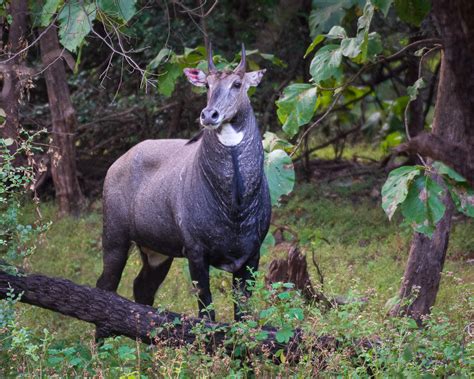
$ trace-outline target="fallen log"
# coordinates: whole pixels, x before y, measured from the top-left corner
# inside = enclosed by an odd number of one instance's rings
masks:
[[[149,344],[159,343],[163,345],[176,347],[194,343],[199,337],[199,343],[204,342],[206,351],[211,353],[223,347],[230,353],[235,344],[225,344],[235,336],[231,330],[235,324],[213,322],[203,319],[184,316],[174,312],[157,310],[153,307],[136,303],[111,292],[76,284],[68,280],[36,274],[26,274],[12,275],[0,269],[0,299],[7,297],[11,291],[20,298],[21,302],[47,309],[91,323],[113,335],[120,335]],[[262,340],[254,339],[253,353],[265,355],[278,361],[282,348],[287,360],[297,360],[303,351],[310,348],[313,353],[336,349],[339,343],[335,337],[327,336],[304,335],[302,330],[296,329],[293,336],[288,343],[279,343],[276,337],[277,329],[272,327],[263,327],[255,332],[266,332],[266,338]],[[355,343],[360,346],[371,347],[370,340],[362,340]]]

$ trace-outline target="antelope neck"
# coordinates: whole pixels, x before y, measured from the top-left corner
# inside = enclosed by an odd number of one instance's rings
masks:
[[[246,213],[243,209],[249,205],[247,200],[253,199],[256,192],[260,190],[263,176],[263,150],[259,133],[252,107],[248,104],[244,109],[240,110],[231,122],[224,124],[216,131],[206,130],[202,138],[198,159],[199,170],[204,180],[220,207],[232,213]]]

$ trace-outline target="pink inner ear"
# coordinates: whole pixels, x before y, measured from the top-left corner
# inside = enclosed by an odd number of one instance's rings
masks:
[[[194,81],[200,81],[199,76],[200,71],[197,69],[193,69],[187,68],[184,70],[187,77]]]

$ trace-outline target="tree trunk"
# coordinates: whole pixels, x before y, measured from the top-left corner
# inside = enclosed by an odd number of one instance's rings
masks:
[[[79,285],[65,279],[53,278],[41,275],[24,275],[14,276],[0,270],[0,299],[8,296],[11,288],[16,295],[21,295],[20,301],[47,309],[91,323],[116,335],[123,335],[133,339],[138,339],[147,344],[158,343],[177,347],[195,342],[198,336],[193,332],[193,328],[199,324],[205,326],[199,328],[201,337],[206,334],[206,339],[201,339],[206,345],[206,351],[213,352],[218,347],[224,346],[227,351],[231,352],[235,343],[224,343],[233,337],[230,332],[232,324],[211,322],[196,318],[188,317],[168,311],[158,311],[153,307],[133,302],[111,292]],[[252,352],[256,354],[264,354],[277,360],[279,349],[284,349],[286,358],[290,360],[298,359],[306,346],[314,354],[337,348],[338,343],[336,338],[329,336],[315,336],[303,335],[302,330],[296,329],[293,337],[285,344],[277,342],[276,337],[277,329],[270,327],[264,327],[261,329],[267,332],[267,338],[259,341],[255,340],[256,346]],[[367,339],[362,339],[355,343],[366,348],[372,347],[372,342]],[[306,342],[301,344],[304,336]]]
[[[451,88],[452,93],[445,93],[446,97],[452,96],[456,98],[457,105],[459,109],[455,110],[443,107],[442,112],[446,112],[445,119],[437,121],[439,128],[446,130],[442,137],[439,133],[423,134],[409,142],[407,150],[415,151],[441,161],[452,167],[466,178],[473,187],[474,185],[474,98],[474,73],[472,66],[474,59],[474,0],[455,0],[449,1],[433,0],[433,13],[437,22],[443,42],[445,66],[444,70],[445,82],[448,82],[446,71],[453,82],[446,85],[439,85],[441,92]],[[449,138],[449,129],[456,129],[462,134],[461,138]],[[462,115],[462,119],[456,116],[457,112]],[[438,93],[438,102],[441,97]]]
[[[474,101],[467,90],[474,91],[474,80],[472,69],[474,50],[467,52],[468,45],[460,46],[462,32],[463,18],[467,17],[469,21],[466,25],[474,26],[474,2],[466,1],[455,1],[449,2],[433,1],[433,11],[438,23],[443,40],[444,48],[440,70],[439,86],[437,96],[435,114],[431,136],[438,140],[443,141],[444,145],[462,146],[472,150],[472,144],[465,145],[469,140],[467,125],[473,128],[474,112]],[[431,308],[435,302],[448,245],[451,226],[451,220],[454,208],[451,198],[447,194],[444,200],[446,211],[444,216],[437,226],[432,239],[416,232],[411,243],[408,261],[399,295],[401,302],[390,311],[391,315],[406,314],[411,316],[420,323],[423,316],[429,314]],[[470,28],[470,33],[474,34],[474,28]],[[471,40],[470,49],[474,47]],[[427,136],[423,133],[420,137]],[[458,76],[463,73],[462,77]]]
[[[55,28],[50,28],[43,36],[40,41],[42,63],[45,68],[45,77],[52,120],[52,137],[54,146],[50,149],[51,153],[51,169],[60,216],[67,214],[78,215],[83,205],[84,200],[77,177],[76,162],[76,155],[74,141],[74,135],[77,124],[75,112],[70,96],[64,64],[61,57],[62,53]]]
[[[21,54],[7,62],[0,65],[0,70],[3,78],[0,107],[4,109],[6,116],[5,123],[0,128],[0,136],[3,138],[12,138],[15,142],[10,148],[12,154],[16,149],[16,143],[19,131],[19,105],[22,86],[20,72],[20,66],[22,59]],[[8,42],[7,46],[3,46],[2,53],[8,57],[12,56],[22,48],[25,42],[24,37],[26,34],[28,9],[27,4],[27,0],[12,0],[9,9],[9,13],[12,17],[12,22],[8,29]],[[2,38],[4,29],[7,27],[7,21],[5,17],[2,17]]]

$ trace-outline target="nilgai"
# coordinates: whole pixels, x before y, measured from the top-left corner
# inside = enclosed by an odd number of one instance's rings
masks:
[[[183,71],[193,85],[207,88],[207,105],[201,112],[200,123],[204,127],[199,137],[190,140],[178,139],[146,140],[135,146],[117,160],[109,169],[105,181],[103,195],[104,224],[103,229],[103,272],[97,283],[98,288],[116,292],[127,258],[132,241],[140,250],[143,266],[135,280],[133,289],[135,302],[152,305],[156,291],[166,277],[174,258],[183,257],[188,258],[190,274],[198,289],[199,314],[214,319],[216,314],[208,307],[212,302],[209,279],[209,265],[233,273],[233,289],[245,296],[250,296],[245,283],[258,268],[261,244],[269,228],[271,209],[268,185],[264,172],[264,158],[261,138],[254,113],[247,94],[250,87],[258,85],[265,70],[245,73],[245,49],[242,45],[242,59],[234,71],[218,71],[213,63],[212,52],[208,48],[208,73],[188,68]],[[234,310],[236,320],[241,318],[240,307],[236,304]]]

